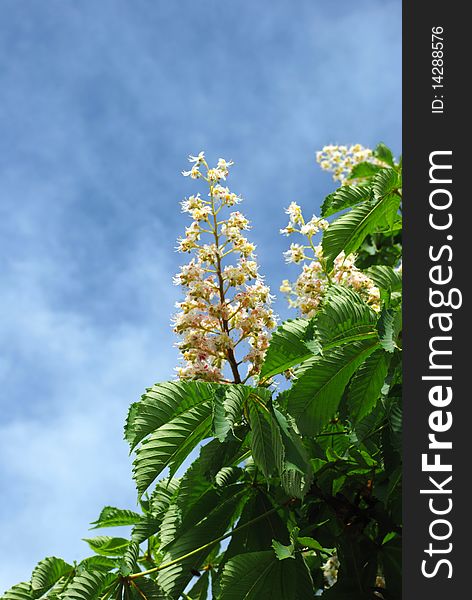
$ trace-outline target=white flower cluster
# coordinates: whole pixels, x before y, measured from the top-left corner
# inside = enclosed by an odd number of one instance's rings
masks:
[[[334,555],[327,559],[327,561],[323,564],[322,568],[327,587],[331,587],[337,582],[338,572],[340,564],[339,559],[335,553]]]
[[[369,162],[381,166],[387,166],[373,156],[373,151],[358,144],[349,146],[339,145],[330,145],[324,146],[321,150],[316,153],[316,159],[322,169],[333,173],[333,179],[343,184],[347,182],[350,173],[354,166],[362,162]],[[348,181],[352,184],[353,180]]]
[[[227,382],[228,367],[234,382],[239,383],[242,379],[238,369],[242,363],[248,363],[244,381],[258,374],[269,342],[270,330],[275,327],[275,317],[270,306],[272,299],[269,288],[258,273],[258,265],[254,254],[255,246],[242,234],[250,228],[248,220],[238,211],[231,212],[226,218],[222,218],[222,211],[239,203],[241,198],[222,185],[233,163],[220,158],[216,167],[210,169],[202,152],[197,156],[190,156],[191,170],[182,172],[184,176],[205,180],[209,188],[208,200],[199,195],[192,196],[182,202],[182,210],[191,216],[193,222],[185,229],[185,236],[179,240],[178,251],[193,253],[193,257],[174,278],[174,284],[183,286],[186,296],[182,302],[177,303],[178,312],[173,319],[174,330],[182,339],[177,343],[185,364],[177,369],[180,378]],[[235,357],[238,350],[244,354],[240,360]]]
[[[288,301],[290,306],[299,310],[302,315],[309,318],[313,316],[318,308],[329,285],[335,283],[351,288],[358,292],[369,305],[376,310],[380,310],[380,292],[371,279],[355,266],[355,254],[346,255],[342,253],[335,259],[332,271],[328,273],[325,266],[321,244],[315,245],[313,238],[318,232],[327,230],[329,224],[326,220],[313,216],[309,221],[305,221],[300,206],[293,201],[286,211],[289,216],[289,224],[279,231],[286,236],[297,232],[307,238],[307,244],[292,243],[289,250],[284,253],[287,263],[303,263],[302,270],[296,281],[292,283],[287,280],[283,280],[280,290],[287,295]]]

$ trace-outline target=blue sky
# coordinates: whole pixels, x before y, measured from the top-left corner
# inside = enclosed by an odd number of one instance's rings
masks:
[[[183,258],[172,250],[186,222],[177,202],[197,190],[194,182],[180,176],[188,154],[204,150],[213,161],[221,156],[236,162],[229,186],[245,198],[242,209],[254,223],[252,235],[267,281],[277,291],[280,280],[295,273],[282,262],[287,240],[276,232],[286,224],[283,209],[294,199],[315,213],[334,183],[316,166],[313,153],[327,143],[361,143],[370,147],[380,140],[401,152],[401,1],[371,0],[324,2],[319,0],[218,2],[214,1],[126,0],[2,0],[0,7],[0,269],[2,277],[0,335],[0,475],[2,483],[0,518],[0,590],[29,577],[35,562],[49,554],[72,560],[85,556],[87,528],[104,504],[135,507],[136,498],[122,427],[128,406],[153,382],[172,378],[176,357],[169,322],[178,293],[171,280]],[[276,307],[281,316],[289,316],[283,300]]]

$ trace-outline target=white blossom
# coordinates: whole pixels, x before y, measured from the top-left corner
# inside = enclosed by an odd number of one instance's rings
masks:
[[[215,168],[208,167],[203,153],[188,158],[194,165],[191,170],[198,169],[198,178],[204,179],[209,187],[209,200],[203,200],[199,194],[190,197],[182,202],[182,210],[190,215],[194,221],[186,228],[184,237],[179,240],[178,250],[182,252],[193,252],[193,257],[174,278],[174,283],[183,287],[185,298],[177,304],[178,311],[173,320],[174,330],[179,336],[178,346],[184,363],[177,369],[178,377],[185,379],[202,379],[208,381],[243,381],[258,374],[268,346],[271,331],[275,326],[275,317],[270,305],[273,299],[269,289],[259,274],[257,262],[254,254],[255,246],[241,233],[250,229],[249,221],[240,211],[233,211],[224,219],[222,209],[239,203],[242,199],[227,188],[220,185],[219,181],[226,178],[233,163],[220,158]],[[246,374],[240,374],[239,370],[244,362],[247,366]]]
[[[348,180],[350,174],[354,166],[362,162],[368,162],[383,167],[387,166],[373,155],[373,151],[359,144],[348,146],[329,145],[325,146],[321,150],[316,153],[316,159],[322,169],[333,173],[333,179],[340,182],[341,184],[352,183],[354,180]]]
[[[321,243],[315,246],[314,237],[328,228],[329,222],[314,215],[306,222],[300,207],[293,202],[286,211],[291,216],[288,226],[280,232],[288,236],[297,233],[307,238],[307,244],[291,243],[290,248],[284,254],[287,263],[302,264],[302,269],[295,282],[283,281],[280,287],[280,291],[286,294],[290,307],[298,309],[303,316],[312,317],[318,309],[329,286],[334,283],[354,289],[375,310],[380,310],[380,292],[371,279],[355,266],[356,255],[352,254],[346,256],[342,252],[335,260],[331,272],[326,272]]]
[[[326,582],[326,587],[332,587],[337,581],[338,574],[340,563],[338,558],[336,554],[327,559],[327,561],[322,565],[323,575]]]

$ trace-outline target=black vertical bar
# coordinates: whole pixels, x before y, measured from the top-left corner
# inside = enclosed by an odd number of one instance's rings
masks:
[[[468,182],[472,168],[470,144],[470,111],[467,90],[470,86],[471,58],[469,25],[459,3],[431,0],[427,2],[403,2],[403,41],[404,247],[404,465],[404,507],[403,598],[424,600],[472,598],[472,588],[469,541],[472,531],[470,515],[472,511],[472,423],[470,418],[472,365],[471,327],[469,292],[472,237],[471,220],[472,184]],[[434,461],[452,471],[432,471]],[[434,441],[452,444],[452,448],[434,446]],[[447,168],[430,169],[433,163]],[[452,354],[433,354],[438,349]],[[453,399],[448,403],[448,387]],[[424,453],[426,466],[421,466]]]

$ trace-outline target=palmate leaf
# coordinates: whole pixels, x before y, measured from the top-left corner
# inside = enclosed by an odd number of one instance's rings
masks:
[[[69,575],[73,572],[73,567],[60,558],[52,557],[48,557],[39,562],[33,571],[31,579],[31,589],[36,598],[37,597],[41,596],[54,586],[62,577]]]
[[[317,435],[335,414],[346,386],[353,374],[366,359],[379,347],[377,339],[369,339],[359,342],[351,342],[342,346],[330,349],[321,356],[315,358],[292,387],[288,395],[288,411],[295,417],[300,433],[307,435]]]
[[[300,363],[313,355],[313,348],[306,344],[313,336],[311,321],[301,318],[293,320],[289,320],[279,326],[272,336],[261,371],[261,378],[266,379],[283,372],[291,367]]]
[[[328,268],[331,268],[334,260],[343,250],[347,256],[356,251],[360,246],[368,234],[375,232],[379,227],[392,224],[399,208],[400,200],[398,194],[389,194],[379,200],[373,201],[366,201],[356,206],[351,210],[334,221],[324,233],[322,242],[323,252]]]
[[[379,349],[369,356],[356,372],[351,381],[349,388],[348,399],[349,415],[351,420],[355,424],[359,422],[373,410],[381,394],[390,361],[390,357],[383,349]]]
[[[280,429],[278,424],[269,408],[256,401],[252,401],[249,405],[249,421],[251,429],[251,449],[253,458],[257,466],[259,467],[266,477],[270,477],[275,470],[282,473],[283,467],[284,451]]]
[[[125,509],[120,509],[106,505],[102,510],[97,520],[91,523],[93,529],[121,526],[126,526],[133,525],[140,521],[141,515],[133,511]]]
[[[234,484],[216,493],[208,492],[192,509],[172,533],[173,539],[166,547],[162,561],[162,565],[169,563],[197,549],[202,549],[189,557],[161,570],[158,575],[157,582],[162,589],[172,600],[177,599],[193,577],[192,570],[199,570],[203,568],[205,559],[213,551],[213,546],[201,548],[223,535],[231,526],[239,515],[241,506],[247,498],[247,490],[245,486],[238,484]]]
[[[272,550],[262,552],[254,552],[238,555],[228,561],[223,570],[218,600],[309,600],[315,597],[312,579],[303,558],[299,555],[294,559],[279,560]]]
[[[340,211],[365,201],[371,199],[372,195],[372,189],[368,186],[350,186],[346,185],[339,188],[334,192],[328,195],[325,199],[321,207],[321,216],[326,217],[330,216]]]
[[[365,339],[375,335],[375,324],[377,320],[377,315],[362,299],[355,291],[340,285],[332,285],[327,292],[322,306],[315,318],[315,328],[317,338],[324,352],[330,348],[350,342]]]

